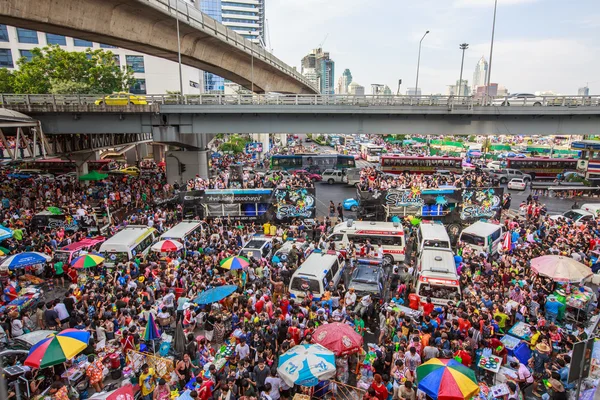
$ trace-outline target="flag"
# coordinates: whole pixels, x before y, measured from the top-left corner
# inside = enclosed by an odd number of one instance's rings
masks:
[[[511,232],[509,231],[507,231],[503,240],[503,249],[505,252],[509,252],[511,249]]]

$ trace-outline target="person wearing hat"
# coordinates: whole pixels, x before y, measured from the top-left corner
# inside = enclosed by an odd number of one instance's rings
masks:
[[[530,365],[532,365],[534,376],[536,382],[536,386],[534,387],[533,394],[539,397],[542,395],[539,392],[541,380],[546,377],[546,370],[550,361],[551,361],[550,357],[551,349],[546,343],[542,342],[536,344],[530,360]]]

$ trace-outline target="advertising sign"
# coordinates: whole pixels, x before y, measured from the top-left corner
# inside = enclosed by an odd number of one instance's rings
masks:
[[[462,190],[462,207],[460,213],[460,217],[462,220],[487,218],[498,218],[501,211],[503,192],[502,188],[470,188]]]

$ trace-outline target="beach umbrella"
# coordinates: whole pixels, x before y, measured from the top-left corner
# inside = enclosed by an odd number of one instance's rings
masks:
[[[101,173],[97,171],[92,171],[87,174],[80,176],[79,179],[81,181],[99,181],[108,178],[108,174]]]
[[[229,296],[235,292],[239,288],[235,285],[224,285],[207,290],[199,294],[194,301],[194,303],[202,305],[203,304],[210,304],[221,300]]]
[[[593,275],[591,269],[585,265],[573,259],[574,258],[555,255],[548,255],[531,259],[531,268],[538,274],[548,277],[557,282],[573,282],[571,283],[581,282]]]
[[[105,258],[97,254],[90,253],[92,254],[86,254],[82,256],[78,257],[71,262],[71,266],[76,269],[81,269],[94,267],[100,264],[105,261]]]
[[[0,246],[0,256],[5,256],[9,254],[10,252],[10,250],[4,247]]]
[[[295,385],[311,387],[317,385],[319,381],[327,380],[333,378],[336,373],[335,356],[333,352],[318,344],[304,344],[295,346],[280,356],[277,370],[280,377],[291,387]]]
[[[350,325],[338,322],[332,322],[334,323],[320,325],[314,332],[312,335],[312,342],[321,345],[332,352],[337,356],[341,356],[358,352],[361,350],[363,343],[363,337],[356,332]]]
[[[160,334],[153,315],[152,313],[149,313],[149,317],[144,330],[142,337],[143,341],[152,341],[153,351],[155,354],[155,345],[154,340],[160,338]]]
[[[62,214],[62,210],[60,208],[52,206],[53,207],[47,207],[47,209],[45,209],[53,215],[60,215]]]
[[[220,262],[220,267],[229,270],[239,270],[248,267],[249,263],[248,259],[246,257],[240,256],[233,256],[225,259]]]
[[[157,252],[172,252],[177,251],[183,248],[183,244],[177,241],[168,239],[166,240],[158,241],[158,242],[153,245],[152,244],[151,250]]]
[[[433,358],[417,367],[416,374],[418,389],[422,391],[434,400],[459,400],[470,399],[479,393],[479,387],[475,376],[474,371],[453,359],[443,359]]]
[[[90,335],[87,331],[75,329],[65,329],[58,333],[51,335],[32,346],[26,359],[24,365],[34,368],[44,368],[60,364],[75,357],[88,346]]]
[[[10,256],[3,260],[0,267],[6,269],[13,270],[25,267],[48,262],[51,260],[51,257],[45,254],[37,252],[26,252]]]
[[[0,226],[0,241],[3,240],[10,238],[13,236],[13,231],[10,229],[1,225]]]

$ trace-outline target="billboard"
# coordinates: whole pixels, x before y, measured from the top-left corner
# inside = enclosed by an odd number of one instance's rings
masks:
[[[461,220],[489,218],[499,218],[501,212],[503,192],[503,188],[469,188],[462,190],[462,205],[460,213]]]

